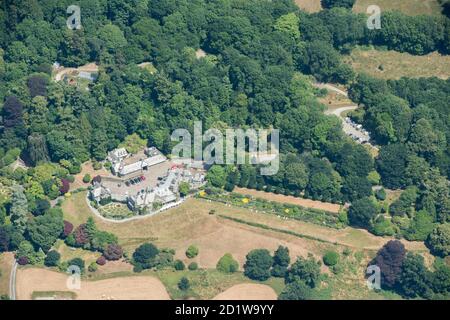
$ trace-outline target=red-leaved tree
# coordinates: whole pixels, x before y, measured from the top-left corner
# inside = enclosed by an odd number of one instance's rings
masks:
[[[102,266],[106,264],[106,258],[104,256],[100,256],[102,257],[99,257],[96,261],[97,264]]]
[[[61,194],[65,194],[69,191],[70,187],[70,183],[69,180],[65,179],[61,179],[61,188],[60,186],[59,190]]]
[[[63,237],[65,238],[70,235],[70,232],[71,234],[74,228],[73,224],[68,221],[64,220],[64,224]]]
[[[121,246],[117,244],[110,244],[106,249],[104,252],[104,255],[107,260],[118,260],[122,257],[123,253],[123,250]]]
[[[27,257],[19,257],[17,261],[19,265],[27,265],[29,262]]]
[[[86,228],[86,224],[81,224],[76,228],[74,232],[74,236],[75,242],[77,246],[83,246],[89,243],[89,235]]]

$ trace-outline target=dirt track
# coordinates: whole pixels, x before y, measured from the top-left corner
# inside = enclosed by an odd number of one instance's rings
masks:
[[[166,300],[170,298],[164,286],[158,279],[148,276],[143,276],[121,277],[95,281],[86,281],[82,280],[80,290],[69,290],[66,284],[68,276],[64,274],[39,268],[20,269],[17,273],[17,300],[30,300],[33,292],[66,291],[70,291],[75,292],[78,300]]]

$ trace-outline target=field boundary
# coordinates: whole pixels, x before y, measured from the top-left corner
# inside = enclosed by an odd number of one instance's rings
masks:
[[[272,192],[268,192],[245,188],[236,187],[233,192],[262,199],[268,201],[278,202],[279,203],[296,205],[305,209],[311,209],[323,211],[332,214],[338,214],[341,208],[341,205],[327,202],[302,198],[300,197],[288,196],[281,194],[277,194]]]
[[[297,237],[329,244],[346,246],[349,247],[348,245],[341,244],[334,242],[333,242],[312,236],[301,234],[294,231],[293,231],[282,229],[271,227],[264,224],[253,222],[248,221],[241,219],[228,216],[224,215],[218,215],[218,217],[235,222],[248,225],[253,227],[260,228],[266,230],[273,231],[286,234],[295,236]]]

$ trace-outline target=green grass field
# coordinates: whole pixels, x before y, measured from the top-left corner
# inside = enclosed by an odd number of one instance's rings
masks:
[[[382,12],[387,11],[398,10],[408,15],[418,15],[422,14],[431,15],[441,15],[441,7],[437,0],[379,0],[375,1],[371,0],[357,0],[353,8],[353,12],[360,12],[365,13],[369,5],[378,5]]]
[[[445,56],[436,52],[423,56],[417,56],[406,53],[401,53],[394,51],[388,51],[371,49],[363,47],[360,47],[353,50],[351,54],[343,57],[345,62],[353,67],[356,72],[363,72],[375,77],[383,79],[399,79],[402,77],[409,77],[413,78],[424,77],[431,77],[435,76],[446,80],[450,75],[450,56]]]
[[[325,275],[323,280],[317,291],[316,299],[351,300],[355,299],[366,300],[402,299],[399,295],[384,291],[376,291],[369,288],[364,277],[367,266],[372,257],[366,253],[358,251],[345,255],[340,252],[339,262],[336,266],[330,269],[330,273]]]
[[[76,299],[76,294],[72,292],[66,291],[41,291],[39,292],[33,292],[32,296],[32,300],[72,300]]]
[[[381,8],[381,12],[386,11],[398,10],[408,15],[418,15],[422,14],[431,15],[441,15],[441,7],[437,0],[379,0],[375,1],[371,0],[357,0],[353,8],[353,12],[365,13],[369,5],[377,5]],[[316,12],[321,10],[321,0],[295,0],[295,2],[299,7],[308,12]]]
[[[77,257],[81,258],[86,261],[86,266],[87,266],[91,263],[97,260],[97,258],[101,255],[100,253],[82,249],[83,248],[72,248],[67,246],[63,241],[64,240],[57,240],[56,244],[54,245],[54,249],[58,251],[61,255],[61,261],[68,261],[72,259]]]
[[[220,272],[215,269],[200,269],[193,271],[186,270],[178,271],[171,269],[165,269],[161,270],[145,270],[140,273],[126,272],[118,272],[110,274],[92,275],[89,280],[93,281],[119,277],[136,276],[152,276],[158,278],[163,283],[172,299],[209,299],[213,298],[218,294],[235,285],[245,283],[257,283],[266,285],[272,288],[278,295],[284,288],[284,280],[281,278],[271,278],[263,282],[253,281],[248,278],[241,272],[237,272],[230,274]],[[187,277],[191,286],[189,290],[185,291],[181,291],[178,287],[178,283],[182,277]]]

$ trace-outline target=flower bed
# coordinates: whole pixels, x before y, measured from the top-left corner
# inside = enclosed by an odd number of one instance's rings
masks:
[[[320,210],[308,208],[290,204],[285,204],[247,196],[232,192],[230,193],[217,192],[217,190],[213,190],[212,192],[206,192],[198,195],[199,198],[206,199],[245,208],[259,212],[269,214],[273,214],[284,217],[303,221],[338,229],[345,227],[345,224],[341,222],[335,214]]]

